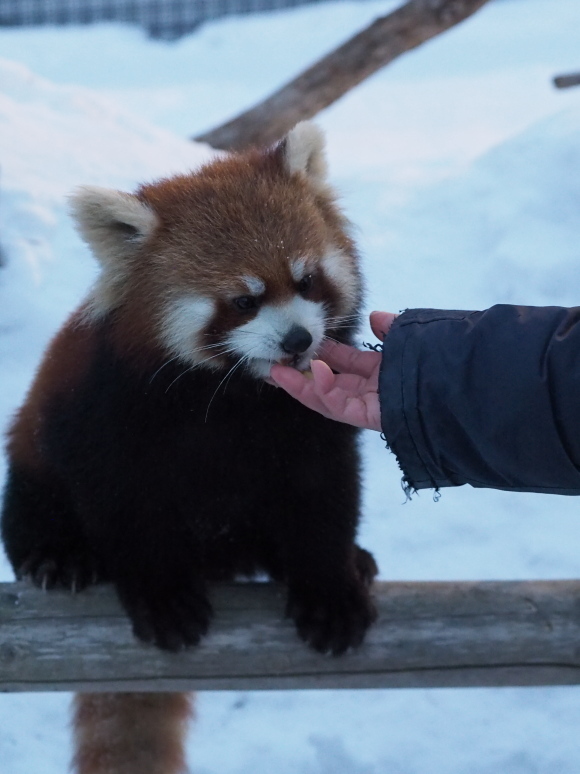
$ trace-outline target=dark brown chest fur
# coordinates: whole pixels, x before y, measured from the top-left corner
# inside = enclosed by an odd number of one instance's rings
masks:
[[[237,373],[225,381],[222,373],[154,362],[144,371],[116,356],[103,331],[92,362],[80,382],[54,395],[44,406],[42,419],[35,432],[36,456],[43,459],[42,470],[13,458],[5,500],[3,535],[13,566],[37,575],[37,582],[51,581],[83,585],[92,573],[114,582],[139,636],[169,648],[196,641],[206,628],[210,610],[205,594],[205,580],[261,571],[288,583],[300,600],[312,593],[330,597],[346,583],[350,597],[365,598],[363,579],[357,576],[358,549],[354,546],[359,507],[359,468],[355,429],[329,421],[290,399],[282,390]],[[349,645],[352,636],[341,634],[338,646],[329,632],[321,647],[339,650]],[[371,614],[368,610],[355,628],[366,627]]]

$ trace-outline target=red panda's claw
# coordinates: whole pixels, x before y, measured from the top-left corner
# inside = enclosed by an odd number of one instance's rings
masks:
[[[78,551],[41,550],[37,549],[30,554],[17,571],[16,575],[18,579],[29,578],[34,585],[44,590],[48,590],[57,587],[67,589],[75,593],[99,581],[101,574],[94,559]]]

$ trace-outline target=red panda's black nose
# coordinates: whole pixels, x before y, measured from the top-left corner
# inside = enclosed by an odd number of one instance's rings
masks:
[[[306,351],[313,341],[312,337],[308,330],[299,326],[295,326],[285,336],[281,343],[282,348],[286,353],[294,355],[296,354],[300,354]]]

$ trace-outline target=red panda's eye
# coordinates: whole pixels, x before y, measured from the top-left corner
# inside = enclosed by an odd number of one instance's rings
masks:
[[[233,302],[239,311],[248,311],[253,309],[257,307],[257,300],[252,296],[241,296],[233,300]]]
[[[311,274],[305,276],[298,282],[298,288],[301,293],[305,293],[311,289],[313,281],[313,278]]]

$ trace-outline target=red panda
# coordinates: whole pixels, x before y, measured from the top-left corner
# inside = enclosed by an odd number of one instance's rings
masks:
[[[186,771],[185,758],[185,740],[189,721],[193,714],[192,695],[183,693],[96,693],[76,695],[74,703],[73,718],[75,737],[75,752],[72,769],[79,774],[181,774]]]
[[[359,319],[361,280],[356,249],[327,180],[322,134],[315,126],[303,122],[273,148],[220,157],[195,172],[144,185],[131,194],[88,186],[72,196],[72,211],[80,231],[102,267],[96,284],[50,345],[31,388],[8,433],[8,472],[1,523],[3,543],[16,574],[46,588],[59,585],[78,590],[95,581],[112,582],[139,639],[173,651],[196,644],[206,632],[212,615],[206,582],[264,571],[287,586],[287,614],[294,619],[299,636],[318,651],[339,654],[360,644],[376,613],[368,588],[377,570],[372,555],[355,545],[360,495],[357,431],[312,412],[266,381],[272,364],[279,361],[305,371],[326,337],[351,344]],[[78,697],[76,717],[79,774],[177,774],[184,769],[182,729],[191,707],[180,694]],[[135,735],[151,740],[149,762],[134,761]],[[130,720],[137,715],[144,719],[139,728]]]

